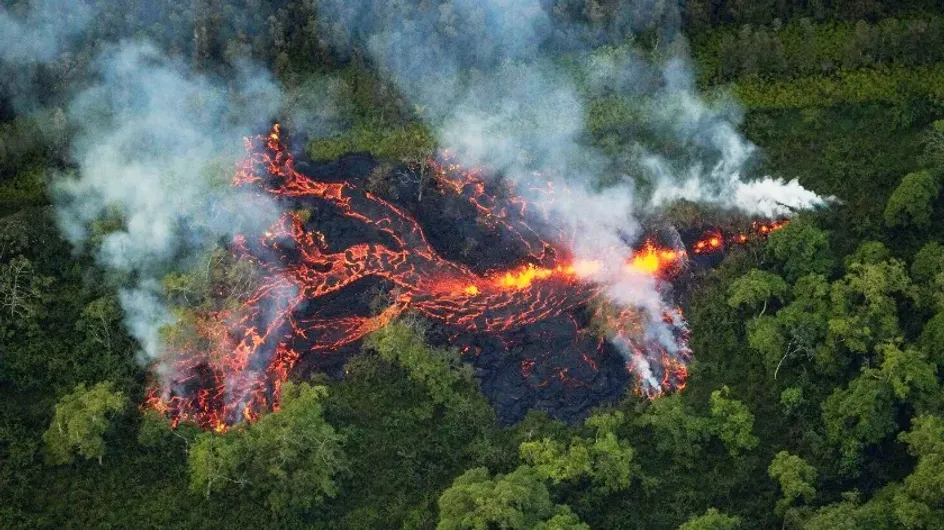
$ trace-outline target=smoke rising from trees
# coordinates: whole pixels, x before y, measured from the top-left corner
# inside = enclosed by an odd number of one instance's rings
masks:
[[[50,61],[56,57],[68,39],[82,32],[93,15],[93,10],[83,2],[70,0],[42,0],[33,3],[32,8],[23,14],[12,13],[0,6],[0,61],[18,65]]]
[[[763,215],[776,215],[826,202],[793,182],[770,179],[746,183],[740,179],[755,148],[736,132],[740,112],[732,105],[708,105],[697,95],[675,4],[657,1],[630,2],[610,24],[613,35],[633,31],[638,42],[589,51],[608,38],[606,33],[576,24],[558,24],[540,2],[528,0],[474,2],[459,0],[428,9],[412,4],[324,0],[317,2],[321,27],[339,53],[365,51],[371,64],[406,97],[416,113],[434,130],[439,144],[453,150],[463,164],[488,166],[517,183],[517,191],[541,208],[563,233],[575,234],[575,257],[622,263],[642,234],[638,216],[677,199],[714,203]],[[239,137],[258,131],[282,106],[283,94],[265,69],[239,64],[222,79],[194,73],[188,66],[163,56],[154,46],[128,40],[103,52],[96,61],[100,81],[74,98],[68,109],[69,123],[78,130],[72,153],[79,177],[59,180],[56,189],[63,232],[79,247],[97,235],[95,230],[112,221],[121,227],[100,238],[100,262],[131,279],[121,296],[130,328],[151,359],[160,355],[159,328],[173,320],[160,293],[159,279],[171,269],[191,267],[195,257],[220,240],[245,231],[256,232],[278,213],[274,204],[257,203],[253,208],[239,207],[246,198],[210,175],[238,156]],[[4,13],[0,23],[11,27],[10,35],[31,33],[31,44],[3,60],[11,63],[50,60],[90,16],[88,8],[78,7],[64,24],[51,24],[34,10],[16,18]],[[614,153],[586,142],[590,97],[612,97],[613,107],[640,114],[640,140],[626,152]],[[644,308],[651,316],[653,337],[667,337],[660,320],[665,306],[652,278],[603,269],[595,279],[611,286],[609,294],[618,303]],[[556,194],[533,193],[534,188],[546,189],[549,181]],[[195,59],[207,44],[197,38]],[[653,144],[671,144],[671,154]]]
[[[740,111],[732,104],[709,106],[697,94],[675,3],[654,1],[630,2],[613,24],[635,30],[638,42],[590,52],[594,37],[588,27],[557,25],[537,0],[452,1],[435,10],[399,3],[376,4],[369,1],[320,0],[324,29],[338,45],[366,49],[370,59],[406,96],[434,130],[440,145],[450,147],[462,163],[493,168],[516,184],[517,191],[537,206],[560,232],[576,235],[573,249],[578,258],[621,264],[641,235],[637,216],[677,199],[717,204],[760,216],[785,215],[795,210],[823,205],[827,201],[791,182],[767,178],[756,183],[740,180],[755,147],[736,131]],[[615,97],[614,106],[624,103],[638,109],[645,128],[640,134],[657,135],[670,144],[673,154],[656,151],[641,137],[629,153],[619,153],[619,165],[600,148],[586,145],[588,95]],[[653,323],[650,333],[668,348],[674,345],[661,319],[667,308],[651,277],[627,275],[604,269],[595,279],[609,285],[612,300],[647,310]],[[614,183],[602,184],[614,167],[635,167],[635,174],[620,173]],[[460,33],[476,39],[458,38],[457,27],[476,29]],[[546,190],[548,182],[557,193],[534,193],[534,189]]]
[[[234,162],[243,154],[239,139],[266,126],[267,118],[276,114],[282,93],[267,73],[246,65],[226,84],[189,72],[185,65],[165,57],[149,44],[128,43],[105,52],[98,60],[99,83],[77,95],[68,109],[69,121],[79,128],[72,148],[78,174],[54,180],[61,229],[69,240],[79,248],[95,240],[100,263],[128,280],[119,294],[130,332],[141,344],[148,360],[161,357],[160,328],[175,320],[164,299],[160,280],[172,270],[188,270],[214,245],[240,233],[259,233],[280,214],[275,203],[236,191],[230,184]]]

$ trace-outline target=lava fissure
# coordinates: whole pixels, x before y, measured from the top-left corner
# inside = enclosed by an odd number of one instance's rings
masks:
[[[564,242],[543,240],[528,222],[528,203],[516,196],[499,201],[475,171],[464,171],[451,162],[430,162],[437,189],[471,205],[485,230],[502,234],[513,254],[527,257],[522,265],[478,273],[465,264],[445,258],[428,240],[422,226],[406,210],[348,181],[332,182],[319,180],[298,171],[276,125],[268,136],[246,139],[248,155],[235,174],[234,185],[274,196],[292,206],[260,237],[237,237],[231,246],[232,253],[257,265],[265,281],[239,308],[198,316],[197,339],[170,347],[163,381],[152,390],[147,404],[166,414],[175,423],[190,422],[219,431],[278,407],[279,389],[298,361],[311,352],[337,352],[410,310],[438,323],[471,363],[492,369],[481,377],[483,386],[525,385],[532,392],[529,404],[517,403],[519,396],[490,396],[498,406],[510,399],[508,418],[519,416],[527,406],[548,407],[575,392],[589,393],[597,401],[617,396],[629,370],[637,376],[636,390],[649,396],[684,387],[689,352],[687,327],[679,309],[666,309],[660,322],[639,309],[602,304],[588,312],[591,302],[605,297],[605,286],[593,280],[602,269],[616,266],[621,274],[646,276],[659,284],[677,272],[689,258],[685,248],[665,248],[650,239],[621,265],[573,259]],[[392,288],[390,304],[377,315],[322,315],[318,302],[355,288],[369,278],[382,279]],[[317,224],[300,212],[298,207],[315,209],[329,207],[338,220],[363,227],[375,236],[336,248]],[[745,243],[749,238],[708,234],[693,246],[694,254],[721,251],[725,243]],[[623,376],[604,373],[614,364],[614,343],[622,356]],[[584,330],[592,320],[602,329],[596,336]],[[782,225],[773,222],[757,232],[765,234]],[[509,384],[509,365],[520,382]],[[592,403],[571,406],[586,410]],[[584,313],[579,324],[574,315]]]

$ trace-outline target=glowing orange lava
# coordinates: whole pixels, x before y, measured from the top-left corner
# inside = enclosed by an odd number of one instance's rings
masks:
[[[642,250],[636,253],[633,257],[629,265],[630,269],[652,275],[656,275],[665,271],[684,257],[684,252],[679,250],[659,248],[650,240],[646,242]]]
[[[568,313],[599,297],[604,288],[593,280],[608,265],[598,260],[572,259],[564,243],[544,240],[525,222],[528,204],[515,196],[502,202],[487,192],[485,184],[475,174],[431,162],[439,189],[472,203],[482,223],[499,228],[527,253],[529,263],[504,271],[478,274],[464,264],[447,260],[428,242],[420,224],[403,209],[351,183],[320,181],[298,171],[276,125],[268,135],[247,139],[248,158],[239,166],[233,184],[253,193],[269,194],[292,204],[329,204],[338,216],[382,235],[383,239],[356,241],[342,249],[330,249],[327,239],[307,217],[289,209],[261,235],[236,237],[230,247],[235,257],[249,261],[264,272],[264,283],[237,308],[200,316],[193,339],[173,344],[162,380],[152,388],[146,404],[168,416],[175,424],[184,420],[218,432],[278,407],[280,388],[301,356],[315,351],[327,355],[380,328],[409,309],[438,322],[456,334],[500,334]],[[665,324],[678,331],[675,344],[666,345],[649,336],[639,310],[625,310],[606,317],[607,325],[633,355],[628,367],[659,375],[660,381],[644,380],[639,370],[639,387],[651,396],[683,385],[689,352],[684,322],[679,311],[667,310]],[[321,312],[302,311],[313,301],[332,295],[369,276],[384,280],[394,287],[389,306],[375,316],[322,316]],[[662,278],[686,258],[683,249],[662,248],[650,240],[624,263],[614,264],[614,270]],[[582,352],[585,362],[596,370],[593,352]],[[534,367],[522,362],[522,377]],[[557,376],[567,381],[567,368],[561,368]]]
[[[723,251],[727,245],[743,245],[756,240],[764,240],[773,232],[782,228],[789,222],[785,219],[780,220],[765,222],[753,222],[750,231],[737,233],[726,238],[720,231],[712,230],[706,233],[698,240],[693,244],[693,252],[700,255],[707,254],[711,254]]]

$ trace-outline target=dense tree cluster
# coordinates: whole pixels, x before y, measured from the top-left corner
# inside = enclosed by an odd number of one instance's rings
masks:
[[[808,18],[817,22],[834,21],[863,21],[873,22],[885,17],[892,17],[911,11],[931,11],[942,6],[935,0],[810,0],[799,2],[784,0],[684,0],[683,12],[690,29],[694,34],[722,24],[747,25],[768,25],[792,19]]]
[[[785,24],[779,21],[770,26],[757,26],[745,25],[736,30],[729,29],[716,32],[698,49],[702,82],[712,84],[746,78],[780,79],[832,73],[867,68],[879,68],[894,65],[908,66],[931,65],[941,61],[941,45],[944,41],[941,18],[887,19],[874,23],[865,22],[816,25],[807,17]]]

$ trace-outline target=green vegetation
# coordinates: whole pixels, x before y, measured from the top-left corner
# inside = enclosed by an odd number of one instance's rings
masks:
[[[308,145],[307,154],[315,160],[331,160],[348,153],[357,152],[370,152],[374,155],[383,158],[410,161],[416,159],[421,160],[433,154],[435,144],[430,132],[421,124],[412,123],[399,127],[385,127],[379,124],[374,126],[368,125],[354,127],[338,136],[312,142]]]
[[[506,475],[491,478],[486,468],[477,468],[469,470],[455,480],[452,486],[445,491],[439,501],[440,520],[436,530],[470,530],[494,527],[518,530],[589,530],[588,526],[580,522],[567,506],[553,505],[547,486],[542,483],[533,470],[527,467],[521,467]]]
[[[710,508],[704,515],[693,518],[679,527],[679,530],[737,530],[740,526],[740,518],[724,515],[714,508]]]
[[[782,451],[775,456],[768,469],[769,475],[779,483],[784,495],[777,505],[777,511],[782,514],[794,501],[801,498],[808,502],[812,500],[816,492],[812,484],[815,483],[816,470],[802,459],[785,451]]]
[[[105,454],[105,446],[103,437],[109,427],[110,416],[125,409],[127,404],[125,397],[122,393],[112,390],[113,383],[108,382],[96,384],[92,389],[87,389],[84,384],[79,384],[73,393],[64,396],[56,406],[53,421],[43,436],[51,464],[72,464],[76,453],[86,459],[96,458],[100,465]]]
[[[941,185],[937,176],[928,171],[923,171],[906,175],[891,196],[887,204],[884,217],[886,224],[890,227],[913,225],[918,228],[924,228],[930,223],[933,203],[938,197]]]
[[[634,449],[616,435],[615,430],[624,423],[624,416],[620,411],[610,414],[599,414],[588,419],[586,424],[597,430],[593,440],[577,437],[573,438],[566,449],[560,444],[551,439],[545,439],[521,444],[520,448],[522,459],[533,465],[540,476],[557,484],[563,481],[573,481],[584,478],[607,493],[629,489],[633,479],[638,470],[634,460]]]
[[[438,146],[430,128],[363,56],[332,50],[312,2],[157,1],[148,9],[106,9],[90,25],[88,41],[53,66],[21,65],[17,73],[48,88],[26,107],[0,98],[0,479],[0,526],[7,528],[188,528],[621,529],[725,530],[759,528],[802,530],[940,528],[944,515],[944,239],[941,176],[944,172],[944,19],[935,0],[881,1],[686,0],[682,13],[701,87],[717,102],[732,98],[744,106],[742,130],[763,152],[755,171],[799,179],[806,187],[840,199],[827,210],[800,215],[764,243],[731,252],[717,269],[698,273],[687,312],[695,358],[686,390],[650,402],[628,395],[572,426],[559,423],[536,411],[514,426],[499,426],[470,369],[453,350],[428,347],[423,323],[409,315],[374,333],[344,367],[345,378],[286,382],[279,410],[224,433],[204,432],[139,409],[152,376],[124,325],[119,278],[95,264],[94,248],[74,252],[57,231],[49,182],[72,170],[66,96],[86,83],[97,50],[121,37],[146,36],[190,67],[213,76],[249,57],[272,68],[294,111],[315,110],[317,90],[331,93],[338,104],[313,120],[331,125],[313,133],[305,151],[317,160],[365,150],[394,164],[421,163]],[[187,273],[168,274],[160,288],[171,302],[191,308],[163,338],[169,342],[193,339],[197,309],[230,309],[251,293],[261,271],[225,252],[211,251]],[[596,93],[586,107],[585,142],[611,155],[632,148],[634,138],[659,143],[646,100]],[[551,16],[625,42],[615,21],[620,2],[568,0],[555,3]],[[448,27],[442,33],[456,38],[475,29]],[[586,72],[564,65],[579,87]],[[620,45],[598,48],[599,55],[625,53]],[[609,176],[631,171],[623,166],[606,169]]]
[[[220,435],[209,432],[199,434],[188,450],[188,467],[190,471],[190,491],[208,496],[232,488],[245,488],[264,497],[266,504],[275,510],[294,508],[309,508],[338,493],[333,476],[346,467],[342,450],[343,438],[324,420],[322,402],[327,394],[327,388],[287,382],[283,386],[281,408],[278,414],[268,414],[252,424]]]

